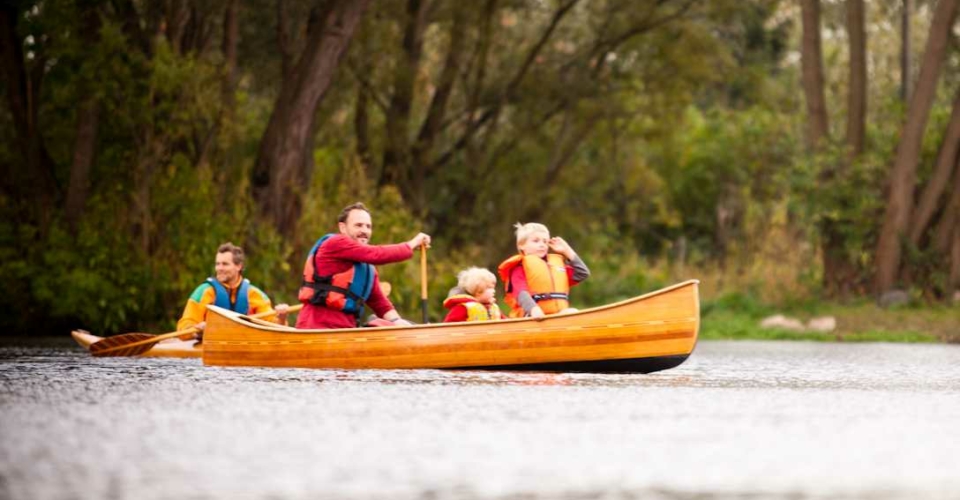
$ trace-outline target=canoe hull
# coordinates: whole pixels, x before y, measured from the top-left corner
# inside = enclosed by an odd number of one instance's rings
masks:
[[[690,355],[658,356],[642,358],[560,362],[539,363],[511,365],[460,367],[464,369],[511,371],[562,372],[571,373],[650,373],[676,367],[683,363]]]
[[[183,358],[202,358],[202,347],[194,341],[183,341],[174,339],[159,342],[150,349],[137,357],[160,357]],[[92,334],[84,330],[75,330],[71,332],[73,339],[81,346],[89,350],[89,346],[104,338]]]
[[[400,327],[329,330],[299,330],[249,319],[227,310],[210,305],[204,337],[203,360],[206,365],[370,369],[436,368],[604,372],[650,372],[677,366],[691,354],[696,343],[700,323],[699,312],[698,282],[693,280],[628,300],[571,314],[490,322],[446,323]]]

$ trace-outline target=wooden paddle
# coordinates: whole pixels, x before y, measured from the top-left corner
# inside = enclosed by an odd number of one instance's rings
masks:
[[[421,245],[421,295],[422,317],[422,323],[427,325],[428,321],[427,298],[428,297],[427,286],[427,247],[425,243]]]
[[[89,347],[90,353],[96,357],[136,356],[144,353],[161,341],[187,334],[197,332],[196,328],[191,327],[183,330],[157,335],[146,333],[130,333],[110,336],[93,343]],[[254,318],[264,317],[277,313],[273,310],[262,312],[248,317]],[[289,307],[288,312],[297,312],[303,307],[302,303]]]

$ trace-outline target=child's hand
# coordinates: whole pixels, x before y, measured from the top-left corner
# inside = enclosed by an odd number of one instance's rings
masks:
[[[533,318],[537,318],[544,317],[545,315],[544,311],[538,306],[537,306],[530,310],[530,316]]]
[[[565,256],[568,260],[572,260],[576,255],[572,248],[569,245],[564,239],[558,236],[556,237],[552,237],[548,242],[550,249],[557,253]]]

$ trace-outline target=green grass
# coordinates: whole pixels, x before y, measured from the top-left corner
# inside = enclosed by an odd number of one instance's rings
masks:
[[[764,305],[742,297],[733,299],[727,298],[703,304],[700,338],[705,339],[804,340],[809,341],[887,342],[906,342],[910,343],[933,342],[960,343],[960,307],[936,306],[882,309],[871,303],[862,303],[847,305],[823,303],[781,308]],[[813,332],[799,332],[782,329],[766,329],[759,326],[763,318],[775,314],[782,314],[805,322],[815,316],[833,316],[837,322],[837,329],[830,333]]]

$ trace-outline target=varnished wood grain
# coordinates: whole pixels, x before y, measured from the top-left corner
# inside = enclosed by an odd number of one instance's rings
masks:
[[[325,330],[302,330],[248,321],[245,317],[220,308],[210,307],[204,341],[204,363],[210,365],[327,368],[464,368],[474,367],[685,356],[691,354],[696,342],[700,324],[698,282],[694,280],[614,304],[588,309],[572,314],[491,322],[447,323],[401,327]]]

